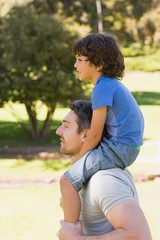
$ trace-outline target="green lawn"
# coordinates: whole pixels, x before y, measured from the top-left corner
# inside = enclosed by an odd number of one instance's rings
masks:
[[[158,129],[160,129],[160,73],[156,72],[154,73],[132,72],[128,72],[130,73],[126,73],[126,75],[124,78],[123,82],[129,89],[132,92],[136,99],[143,113],[145,121],[145,127],[144,140],[156,141],[160,141],[160,135]]]
[[[133,94],[137,100],[144,115],[146,125],[145,129],[144,140],[159,140],[159,131],[156,130],[160,128],[160,73],[150,73],[134,72],[130,72],[125,75],[123,82],[130,90]],[[5,108],[0,108],[0,147],[4,147],[6,148],[10,147],[23,146],[50,145],[55,145],[59,144],[59,140],[55,133],[56,130],[60,123],[60,122],[69,110],[70,109],[64,108],[57,108],[54,115],[52,128],[51,129],[48,140],[38,143],[32,141],[23,131],[13,115],[10,106],[14,107],[14,113],[27,124],[27,115],[24,106],[20,104],[11,104],[4,107]],[[46,111],[45,107],[40,107],[38,118],[40,122],[44,119],[44,115]]]
[[[31,141],[31,140],[25,133],[18,124],[17,122],[10,118],[12,117],[7,113],[6,115],[4,109],[0,109],[0,116],[3,116],[3,120],[0,120],[0,147],[4,147],[6,148],[10,147],[27,146],[48,145],[50,146],[59,144],[59,139],[56,135],[55,132],[60,123],[60,119],[62,119],[69,110],[67,109],[58,109],[55,113],[55,119],[53,122],[53,124],[49,135],[49,139],[46,141],[38,143]],[[145,123],[145,128],[144,139],[147,140],[156,140],[160,139],[159,136],[159,131],[156,130],[160,128],[160,105],[140,105],[140,107],[144,115]],[[60,111],[60,115],[58,115],[58,110]],[[159,101],[160,97],[156,99],[158,99]],[[8,119],[7,121],[4,119]]]
[[[160,71],[160,51],[156,51],[158,52],[148,55],[142,56],[130,57],[126,57],[125,59],[125,63],[128,71],[129,70],[137,70],[149,72]]]
[[[157,181],[146,182],[138,183],[136,185],[138,192],[140,203],[141,207],[144,212],[151,230],[152,236],[153,237],[152,240],[159,240],[160,238],[159,224],[160,208],[159,202],[160,196],[160,183],[157,179]]]
[[[58,160],[38,160],[27,161],[23,159],[1,159],[0,162],[0,213],[0,239],[3,240],[45,240],[43,239],[52,240],[56,240],[56,233],[59,228],[59,221],[62,217],[62,212],[59,206],[59,201],[60,195],[58,178],[69,165],[69,160],[62,161]],[[33,181],[36,179],[41,179],[47,183],[36,186],[33,182],[23,186],[23,179],[28,179],[28,182]],[[16,180],[22,181],[22,183],[18,182],[18,184],[11,185],[7,185],[7,182],[2,184],[5,179],[12,184]],[[50,180],[57,180],[53,183],[49,185]]]
[[[60,197],[58,185],[50,187],[38,187],[22,188],[4,189],[0,189],[0,237],[1,240],[38,240],[45,240],[43,239],[52,240],[56,240],[56,233],[59,228],[59,221],[62,217],[62,212],[59,206],[59,197]]]
[[[69,110],[66,108],[58,108],[55,110],[53,122],[50,133],[49,134],[49,138],[46,140],[38,143],[31,140],[21,127],[17,122],[16,118],[13,115],[10,106],[6,104],[4,108],[0,108],[0,147],[8,148],[9,147],[17,147],[36,146],[55,145],[59,144],[59,139],[56,135],[55,132],[58,126],[59,126],[62,119],[66,114]],[[18,114],[19,119],[23,120],[23,124],[27,124],[27,116],[24,105],[20,104],[10,104],[14,109],[14,110],[17,116]],[[38,116],[39,122],[40,125],[41,123],[44,118],[44,114],[46,113],[46,108],[43,106],[40,111]]]
[[[59,228],[59,220],[63,217],[62,212],[59,206],[59,202],[60,194],[58,181],[54,183],[37,186],[33,184],[28,186],[13,185],[9,187],[0,184],[0,235],[2,240],[45,240],[43,239],[52,240],[57,240],[56,233]],[[58,180],[64,170],[69,166],[69,160],[62,161],[56,160],[37,160],[27,161],[23,159],[0,159],[0,179],[18,179],[18,178],[22,179],[26,178],[30,180],[39,177],[47,180],[56,179]],[[145,214],[153,235],[153,240],[160,240],[159,224],[160,206],[159,204],[160,194],[159,182],[158,181],[142,182],[136,182],[136,186],[138,191],[140,204]],[[140,163],[136,162],[129,168],[135,177],[136,174],[151,172],[159,169],[160,164],[156,163]]]
[[[57,240],[56,233],[59,227],[59,221],[62,217],[62,212],[59,206],[59,201],[60,195],[58,182],[53,184],[47,184],[43,186],[26,186],[20,187],[16,185],[11,187],[7,187],[0,184],[0,240],[6,240]],[[129,72],[125,77],[123,82],[133,93],[139,103],[145,118],[145,132],[144,136],[145,142],[144,146],[140,155],[140,159],[144,160],[153,159],[153,163],[152,161],[146,162],[137,160],[130,168],[133,175],[151,172],[158,172],[160,168],[160,164],[158,161],[160,158],[159,146],[160,138],[159,134],[160,124],[160,77],[159,73],[135,73]],[[4,159],[0,158],[0,181],[7,178],[9,182],[12,179],[34,179],[39,177],[46,180],[57,179],[69,165],[69,161],[51,160],[42,160],[38,159],[25,161],[25,159]],[[145,213],[151,229],[154,240],[160,240],[159,222],[160,210],[159,202],[160,196],[160,189],[158,180],[156,181],[136,183],[138,191],[141,206]],[[0,109],[0,147],[34,146],[36,144],[26,137],[14,118],[11,113],[11,110],[7,104],[4,109]],[[54,132],[62,119],[69,110],[64,108],[59,108],[55,111],[53,124],[48,141],[41,143],[41,145],[58,145],[59,141]],[[19,117],[26,121],[27,116],[23,105],[16,104],[14,106]],[[42,108],[39,114],[39,120],[42,121],[46,108]],[[155,158],[158,162],[154,162]]]
[[[56,233],[59,228],[59,220],[63,217],[62,212],[59,206],[59,200],[60,196],[58,183],[53,186],[43,187],[33,187],[6,189],[0,189],[0,232],[1,240],[44,240],[44,239],[51,240],[57,240]],[[153,236],[153,240],[159,240],[160,238],[159,224],[160,206],[159,204],[160,194],[159,182],[147,182],[145,183],[138,183],[136,184],[138,191],[140,203],[143,210],[145,214],[151,230]]]

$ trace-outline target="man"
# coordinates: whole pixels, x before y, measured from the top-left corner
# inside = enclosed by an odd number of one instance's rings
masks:
[[[138,203],[137,193],[135,187],[131,174],[126,170],[116,168],[97,172],[88,182],[87,186],[79,192],[81,199],[81,213],[80,222],[76,224],[71,224],[61,220],[61,228],[58,234],[60,240],[93,240],[97,239],[102,240],[151,240],[151,234],[145,217]],[[82,147],[87,137],[89,131],[92,114],[92,108],[90,103],[83,101],[76,101],[70,106],[71,110],[65,117],[62,122],[62,125],[57,129],[56,134],[60,137],[61,143],[60,151],[63,153],[71,156],[71,160],[74,167],[77,168],[82,161],[78,161]],[[83,158],[84,162],[87,155],[87,153]]]

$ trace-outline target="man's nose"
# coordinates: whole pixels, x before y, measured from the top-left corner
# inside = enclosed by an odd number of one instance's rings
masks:
[[[61,134],[60,127],[58,127],[56,131],[56,135],[61,136]]]

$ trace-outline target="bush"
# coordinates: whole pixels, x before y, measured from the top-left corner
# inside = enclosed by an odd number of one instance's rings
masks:
[[[150,54],[152,54],[157,50],[153,48],[152,49],[149,45],[143,46],[142,47],[140,43],[135,43],[133,44],[129,47],[126,47],[122,48],[122,51],[125,57],[129,57],[142,56]]]
[[[143,56],[127,57],[125,59],[126,70],[128,71],[135,70],[149,72],[153,72],[160,71],[160,51],[157,52],[153,54]]]

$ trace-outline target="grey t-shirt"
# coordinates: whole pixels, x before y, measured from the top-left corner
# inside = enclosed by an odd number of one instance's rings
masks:
[[[94,174],[84,189],[79,192],[81,199],[81,216],[80,218],[82,222],[84,234],[93,235],[100,235],[109,232],[113,230],[112,226],[107,219],[106,216],[110,209],[120,203],[127,200],[134,200],[138,202],[138,198],[136,189],[134,183],[133,177],[128,170],[124,170],[117,168],[109,169],[100,171]]]

